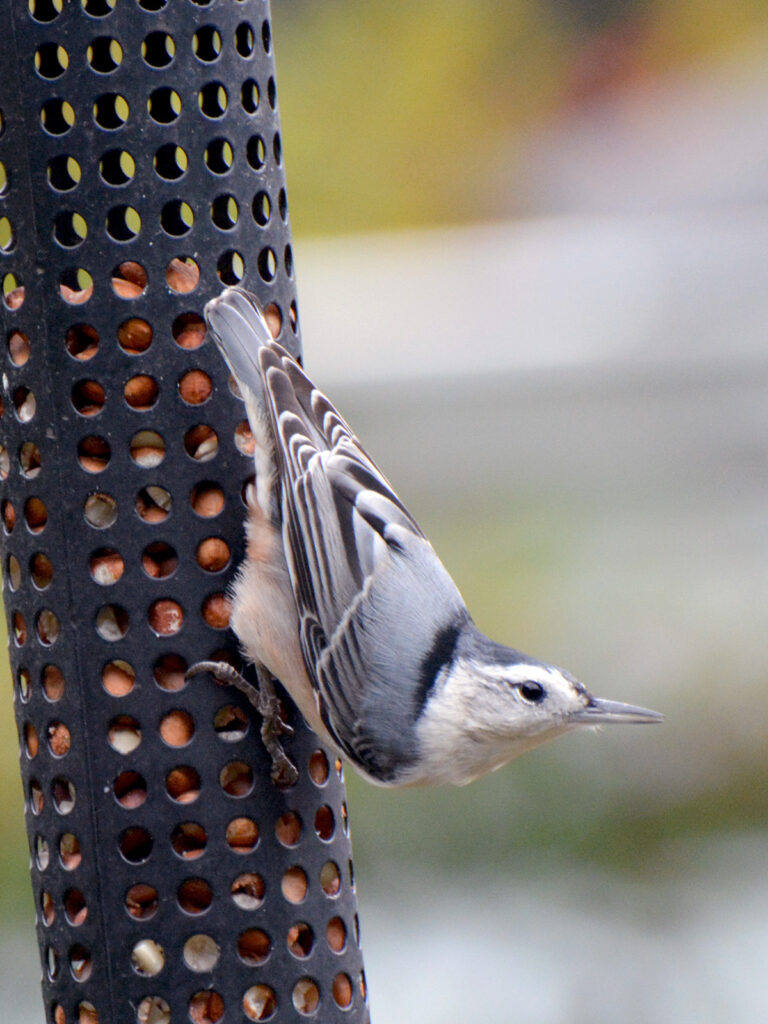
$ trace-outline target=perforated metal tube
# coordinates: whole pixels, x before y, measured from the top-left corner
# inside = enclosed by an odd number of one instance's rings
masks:
[[[221,653],[236,660],[236,644],[227,629],[226,586],[242,554],[243,488],[252,471],[244,411],[211,344],[204,340],[200,313],[207,298],[240,279],[262,297],[285,345],[298,353],[299,340],[268,5],[258,0],[15,0],[0,0],[4,37],[0,81],[0,280],[2,299],[3,410],[0,461],[4,580],[46,1014],[50,1022],[273,1020],[367,1020],[342,772],[290,707],[296,736],[285,745],[301,771],[293,789],[273,787],[256,717],[241,696],[203,677],[184,685],[184,666]]]

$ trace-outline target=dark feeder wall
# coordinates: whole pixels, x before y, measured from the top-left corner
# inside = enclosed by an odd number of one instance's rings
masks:
[[[301,775],[291,789],[273,786],[255,715],[242,696],[204,676],[185,683],[184,668],[205,657],[239,658],[228,624],[227,585],[243,553],[244,488],[252,474],[248,425],[224,365],[203,333],[202,305],[225,285],[241,282],[259,294],[278,339],[296,354],[300,347],[268,4],[262,2],[111,0],[0,2],[5,37],[0,82],[0,285],[2,289],[3,399],[0,475],[4,584],[46,1017],[52,1024],[240,1020],[368,1020],[341,765],[321,747],[286,700],[286,712],[297,733],[285,744]]]

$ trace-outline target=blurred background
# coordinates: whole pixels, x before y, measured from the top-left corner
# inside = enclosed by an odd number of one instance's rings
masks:
[[[344,412],[431,538],[481,627],[498,639],[569,668],[599,695],[663,710],[665,725],[566,737],[466,789],[400,793],[377,790],[347,774],[366,969],[375,1024],[588,1024],[757,1021],[765,1016],[768,948],[768,628],[768,9],[762,0],[506,0],[380,2],[273,0],[273,21],[306,365]],[[6,709],[0,720],[0,813],[5,835],[0,851],[0,990],[14,993],[15,1021],[42,1021],[10,680],[5,679]]]

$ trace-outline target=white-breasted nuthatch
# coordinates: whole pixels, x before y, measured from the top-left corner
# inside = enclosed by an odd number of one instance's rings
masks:
[[[228,364],[243,397],[255,442],[255,484],[248,500],[247,553],[232,589],[231,623],[247,659],[256,665],[260,685],[257,692],[231,666],[202,661],[190,671],[209,671],[247,691],[264,717],[262,734],[273,759],[273,776],[295,775],[277,739],[281,728],[269,674],[282,682],[310,726],[324,742],[344,756],[366,778],[381,785],[468,783],[540,744],[575,728],[612,723],[653,723],[663,719],[657,712],[594,697],[570,674],[488,639],[476,628],[458,590],[423,533],[330,401],[314,386],[291,355],[273,339],[256,299],[243,289],[230,288],[205,306],[208,329]]]

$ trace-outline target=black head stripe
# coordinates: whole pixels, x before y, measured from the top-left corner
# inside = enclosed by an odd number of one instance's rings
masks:
[[[432,647],[422,662],[419,679],[414,697],[415,711],[416,717],[420,715],[433,689],[438,676],[442,669],[450,665],[453,660],[463,623],[455,622],[440,630],[435,637]]]

